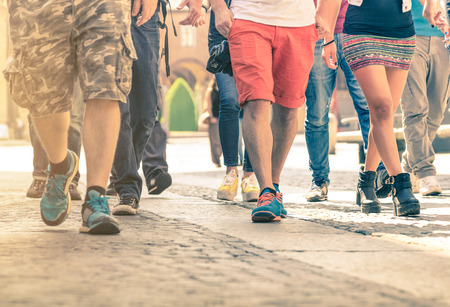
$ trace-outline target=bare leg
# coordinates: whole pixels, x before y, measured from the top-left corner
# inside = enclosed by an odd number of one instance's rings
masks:
[[[50,115],[43,117],[33,117],[32,119],[36,130],[39,136],[41,143],[47,154],[49,161],[56,164],[62,161],[66,158],[67,154],[68,129],[70,124],[70,112],[64,112]]]
[[[271,161],[273,141],[271,128],[269,122],[270,106],[270,102],[266,100],[254,100],[246,102],[244,107],[245,111],[243,121],[243,133],[244,141],[252,163],[253,168],[261,189],[268,187],[273,189],[272,172],[272,163]]]
[[[120,125],[120,113],[119,106],[117,101],[98,99],[100,100],[90,100],[86,101],[86,106],[83,129],[83,141],[86,158],[87,172],[87,187],[94,186],[106,187],[110,170],[111,170],[117,142]]]
[[[393,129],[394,110],[398,105],[400,99],[397,95],[400,87],[402,91],[406,80],[403,75],[407,76],[407,71],[402,71],[388,72],[384,66],[372,65],[356,70],[354,73],[366,97],[370,112],[371,128],[369,135],[369,144],[366,159],[365,171],[375,171],[379,163],[381,157],[389,174],[393,177],[401,172],[401,168],[396,141]],[[392,80],[398,77],[399,81]],[[390,90],[394,90],[395,96]]]
[[[272,162],[272,179],[274,183],[279,183],[282,170],[296,134],[297,130],[297,108],[287,108],[277,104],[273,104],[273,113],[271,126],[273,137]]]

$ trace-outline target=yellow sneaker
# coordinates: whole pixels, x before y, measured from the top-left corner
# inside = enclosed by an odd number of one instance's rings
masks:
[[[238,182],[238,175],[237,175],[235,170],[233,168],[231,171],[227,173],[223,180],[222,184],[219,188],[217,194],[217,198],[219,199],[232,201],[236,195],[237,194]]]
[[[246,178],[242,179],[241,186],[242,195],[243,201],[249,202],[253,202],[257,201],[259,196],[260,190],[258,186],[257,179],[254,173],[252,175]]]

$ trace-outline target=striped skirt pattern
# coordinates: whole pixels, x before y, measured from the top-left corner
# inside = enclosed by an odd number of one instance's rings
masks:
[[[409,70],[416,43],[416,37],[414,36],[406,38],[394,38],[369,35],[355,35],[343,34],[343,52],[346,60],[352,71],[370,65],[382,65],[388,67],[406,70]]]

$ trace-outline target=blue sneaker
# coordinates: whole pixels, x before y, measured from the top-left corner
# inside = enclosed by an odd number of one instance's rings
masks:
[[[278,185],[274,185],[276,192],[277,192],[276,197],[281,204],[281,214],[280,212],[281,218],[286,218],[287,216],[287,211],[284,207],[283,202],[283,194],[280,192],[279,187]]]
[[[267,191],[262,194],[258,199],[257,207],[252,211],[252,222],[266,222],[277,221],[281,220],[281,210],[282,206],[277,197],[271,192]]]
[[[120,228],[119,223],[115,218],[110,215],[110,211],[109,207],[108,202],[109,197],[106,197],[94,190],[90,190],[88,195],[90,200],[85,202],[82,206],[82,225],[79,230],[79,231],[83,233],[96,234],[116,234],[120,232]]]
[[[69,191],[69,187],[72,180],[76,173],[77,173],[79,160],[76,154],[69,150],[68,153],[70,164],[69,169],[65,175],[55,174],[48,173],[47,184],[45,185],[42,198],[40,203],[41,217],[45,224],[52,226],[56,226],[65,221],[70,211],[71,203],[71,199]]]

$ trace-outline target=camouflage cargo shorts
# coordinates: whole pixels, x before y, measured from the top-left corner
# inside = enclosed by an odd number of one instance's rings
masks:
[[[95,99],[107,99],[125,102],[131,87],[131,65],[136,56],[130,33],[130,0],[11,0],[9,9],[10,15],[10,31],[13,44],[13,55],[9,59],[4,73],[8,82],[12,99],[20,106],[28,109],[33,117],[40,117],[68,111],[72,108],[74,82],[79,78],[84,100]]]

